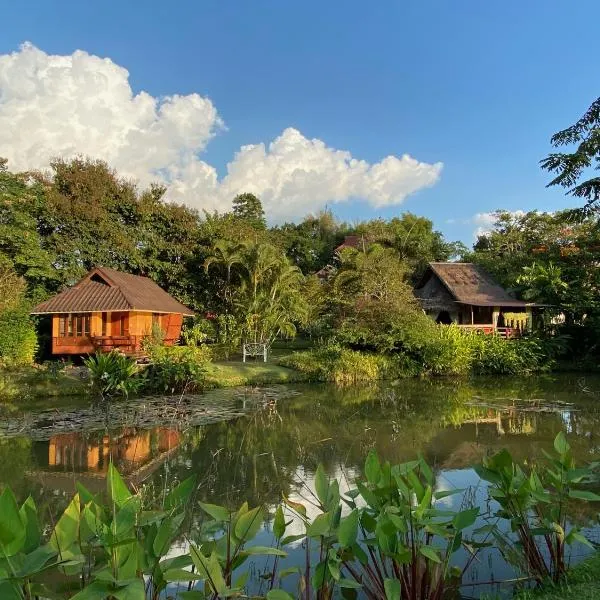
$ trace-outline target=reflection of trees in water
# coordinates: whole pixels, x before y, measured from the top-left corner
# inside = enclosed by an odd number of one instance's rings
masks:
[[[556,434],[561,429],[566,432],[577,462],[588,461],[600,454],[599,444],[594,433],[600,421],[600,402],[578,392],[576,379],[560,377],[558,385],[554,378],[451,380],[404,380],[395,385],[375,385],[340,389],[332,386],[299,386],[300,395],[268,404],[247,417],[201,427],[190,427],[184,420],[180,424],[177,451],[163,464],[159,464],[147,480],[147,497],[158,497],[174,482],[196,473],[201,484],[200,495],[204,499],[236,506],[246,500],[251,504],[274,503],[298,487],[298,477],[312,473],[321,462],[329,474],[340,473],[340,466],[350,471],[361,468],[369,448],[375,448],[383,458],[396,462],[408,461],[421,452],[435,468],[465,468],[479,461],[483,455],[507,447],[518,461],[540,456],[542,449],[549,449]],[[43,450],[25,438],[14,438],[0,443],[0,483],[11,485],[22,498],[27,494],[32,482],[23,478],[25,472],[44,467],[41,454],[48,456],[48,442]],[[157,434],[140,431],[142,442],[136,442],[123,428],[115,434],[127,443],[128,452],[120,453],[123,460],[133,448],[137,457],[141,446],[150,458],[160,454],[161,443]],[[564,410],[547,413],[521,409],[536,405],[516,401],[537,398],[541,409],[548,403],[577,402],[577,411],[564,404]],[[51,498],[53,490],[39,490],[40,497]]]

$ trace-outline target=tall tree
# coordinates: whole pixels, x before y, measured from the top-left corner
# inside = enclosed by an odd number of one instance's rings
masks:
[[[551,143],[554,148],[561,148],[567,146],[576,146],[571,152],[557,152],[549,154],[541,163],[542,168],[556,175],[548,184],[548,187],[555,186],[560,186],[566,189],[568,194],[586,200],[584,207],[579,212],[579,216],[596,207],[600,197],[600,177],[586,177],[587,170],[592,169],[596,171],[600,169],[600,98],[597,98],[585,113],[576,123],[552,136]]]
[[[233,201],[233,215],[237,218],[248,222],[258,229],[265,229],[266,227],[265,213],[260,199],[252,193],[243,193],[236,196]]]

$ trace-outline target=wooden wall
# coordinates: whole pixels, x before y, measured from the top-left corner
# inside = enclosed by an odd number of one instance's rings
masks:
[[[139,350],[141,339],[152,332],[153,312],[131,311],[127,313],[119,312],[107,313],[107,319],[105,336],[121,337],[121,317],[125,315],[126,319],[125,326],[125,335],[131,336],[134,347],[133,351]],[[59,337],[59,323],[60,315],[52,315],[52,326],[53,354],[86,354],[95,352],[96,348],[89,337]],[[181,333],[183,318],[182,314],[164,313],[159,315],[158,321],[165,335],[165,343],[171,345],[178,339]],[[102,312],[91,313],[90,326],[91,337],[102,335]]]

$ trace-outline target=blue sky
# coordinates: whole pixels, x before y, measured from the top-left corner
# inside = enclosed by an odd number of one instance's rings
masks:
[[[485,2],[478,0],[346,2],[284,1],[106,2],[98,3],[34,0],[27,3],[4,2],[0,27],[0,55],[17,51],[26,40],[48,55],[70,55],[77,49],[111,60],[129,71],[129,82],[134,92],[147,91],[152,97],[197,93],[210,99],[227,127],[209,142],[202,157],[224,177],[227,164],[242,145],[270,142],[291,126],[308,139],[317,138],[333,148],[349,151],[353,157],[375,163],[387,156],[408,154],[424,163],[444,163],[439,182],[410,196],[400,205],[380,207],[358,200],[334,204],[335,213],[348,220],[395,215],[405,210],[429,217],[450,238],[471,242],[474,229],[473,216],[499,208],[551,210],[574,204],[561,191],[544,189],[548,176],[539,169],[538,162],[549,150],[550,134],[574,121],[600,93],[598,57],[593,25],[600,16],[600,3],[595,0],[560,1],[552,0]]]

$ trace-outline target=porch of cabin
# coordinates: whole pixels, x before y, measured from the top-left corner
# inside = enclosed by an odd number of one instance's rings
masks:
[[[530,308],[523,310],[517,310],[513,307],[489,306],[479,306],[456,303],[452,306],[446,305],[434,307],[430,306],[426,311],[439,324],[454,324],[463,329],[486,334],[495,334],[506,339],[520,337],[523,332],[531,328],[532,322],[532,312]]]
[[[158,325],[163,332],[165,345],[173,345],[180,336],[183,318],[182,314],[133,311],[123,311],[121,312],[98,312],[53,314],[52,319],[52,354],[57,355],[74,355],[89,354],[98,351],[109,351],[117,349],[128,355],[139,355],[142,351],[142,339],[151,334],[154,324]]]

